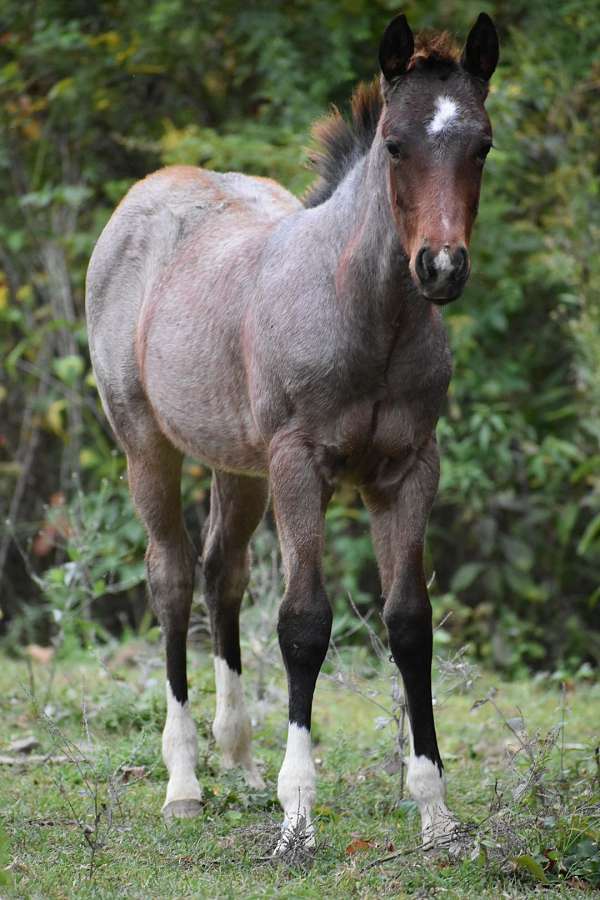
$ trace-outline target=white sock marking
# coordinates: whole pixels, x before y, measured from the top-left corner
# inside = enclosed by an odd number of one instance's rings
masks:
[[[311,737],[308,729],[290,722],[284,760],[278,778],[278,798],[284,812],[284,819],[281,838],[276,853],[285,850],[286,843],[293,838],[293,833],[304,821],[305,843],[308,848],[314,846],[314,829],[311,822],[311,814],[316,794],[316,774],[311,751]]]
[[[229,667],[224,659],[215,656],[214,661],[216,692],[216,712],[213,724],[213,734],[223,754],[223,764],[226,769],[240,764],[245,770],[245,777],[249,785],[260,789],[265,787],[264,782],[252,758],[251,749],[252,727],[245,703],[240,675]]]
[[[435,102],[435,112],[433,117],[426,127],[428,134],[432,135],[436,135],[448,127],[454,127],[460,123],[458,116],[459,112],[459,107],[455,100],[446,96],[439,96]]]
[[[162,739],[162,749],[163,759],[169,772],[169,779],[165,804],[178,800],[201,800],[202,794],[195,772],[198,757],[196,728],[187,701],[183,704],[178,701],[173,694],[168,680],[166,686],[167,708],[167,717]]]
[[[456,821],[447,808],[445,802],[445,782],[436,764],[424,755],[416,756],[411,752],[408,769],[407,782],[410,792],[419,805],[421,816],[423,845],[429,847],[439,844],[451,847],[449,839],[456,825]]]

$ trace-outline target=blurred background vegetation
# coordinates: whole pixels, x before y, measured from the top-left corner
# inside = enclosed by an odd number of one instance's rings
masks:
[[[3,0],[0,10],[0,487],[0,581],[5,646],[57,638],[68,644],[151,626],[142,582],[144,535],[129,506],[122,455],[117,451],[98,402],[89,363],[83,314],[84,275],[92,247],[117,202],[134,181],[162,165],[182,162],[274,177],[300,195],[311,181],[305,154],[311,122],[333,102],[345,108],[355,82],[375,74],[379,37],[398,0],[200,0],[98,0]],[[600,661],[600,300],[600,2],[596,1],[499,0],[484,5],[499,27],[503,54],[488,103],[497,145],[488,161],[473,249],[474,270],[465,296],[445,313],[455,357],[455,373],[439,434],[443,457],[441,489],[430,525],[429,560],[436,619],[446,619],[436,639],[453,647],[467,643],[476,657],[513,675],[528,668],[584,673]],[[352,492],[342,492],[330,508],[327,571],[339,622],[348,617],[348,592],[362,609],[375,607],[379,591],[365,515]],[[482,2],[407,1],[402,6],[414,28],[448,28],[463,39]],[[187,516],[194,536],[207,512],[207,472],[189,460],[185,477]]]

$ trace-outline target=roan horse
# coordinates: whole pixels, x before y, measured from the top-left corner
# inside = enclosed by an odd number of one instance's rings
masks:
[[[401,14],[388,25],[380,46],[381,81],[354,93],[350,124],[336,112],[317,126],[319,180],[302,203],[272,180],[179,166],[163,169],[135,185],[112,216],[94,250],[87,279],[87,313],[93,365],[104,408],[127,459],[131,496],[148,532],[147,572],[152,600],[166,643],[167,718],[161,747],[169,775],[164,816],[191,817],[201,810],[201,791],[196,777],[197,737],[187,698],[186,643],[196,554],[184,528],[180,495],[181,458],[188,453],[213,468],[211,501],[202,559],[213,638],[217,700],[213,730],[226,766],[241,765],[251,786],[264,786],[251,753],[251,728],[240,681],[239,611],[249,572],[248,544],[271,494],[282,553],[286,587],[277,629],[290,689],[287,749],[278,780],[278,796],[284,811],[280,852],[301,829],[307,846],[314,844],[315,771],[311,755],[311,707],[316,680],[329,644],[332,616],[321,573],[325,510],[337,480],[358,485],[369,512],[385,602],[383,613],[393,656],[403,676],[412,731],[407,782],[420,810],[425,845],[447,842],[456,823],[445,806],[443,768],[436,739],[431,698],[432,616],[422,561],[426,523],[437,489],[439,464],[434,431],[451,376],[451,357],[439,307],[460,296],[469,273],[468,242],[477,211],[483,164],[493,141],[484,103],[498,57],[498,39],[492,20],[481,13],[461,54],[447,34],[416,38]]]

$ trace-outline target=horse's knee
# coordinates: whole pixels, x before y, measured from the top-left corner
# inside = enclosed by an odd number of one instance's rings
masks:
[[[332,626],[332,611],[326,594],[319,578],[309,587],[300,580],[292,578],[279,612],[278,627],[279,641],[286,666],[290,672],[304,670],[318,672],[327,652]]]
[[[401,666],[403,661],[423,652],[430,652],[432,637],[432,610],[426,590],[417,584],[406,582],[394,585],[386,601],[383,612],[383,619],[388,631],[390,646],[397,663]]]

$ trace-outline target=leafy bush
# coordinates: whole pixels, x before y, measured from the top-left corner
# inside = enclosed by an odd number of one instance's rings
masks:
[[[387,2],[257,3],[246,7],[207,0],[192,12],[183,0],[76,7],[61,0],[6,2],[5,13],[10,26],[0,44],[0,343],[4,365],[1,380],[0,484],[10,525],[0,537],[0,567],[5,615],[44,619],[47,611],[87,610],[116,587],[139,581],[143,541],[121,481],[122,466],[98,403],[89,366],[83,320],[83,276],[95,238],[131,182],[164,163],[183,162],[274,176],[300,194],[312,177],[301,165],[310,122],[332,102],[344,104],[357,80],[374,74],[378,39],[395,6]],[[444,457],[440,495],[430,528],[430,568],[436,571],[437,614],[454,611],[443,630],[451,641],[469,640],[479,655],[512,672],[524,666],[575,668],[600,659],[598,604],[600,600],[600,259],[594,250],[600,235],[600,184],[596,135],[600,126],[597,49],[600,29],[595,3],[571,0],[557,8],[536,1],[491,4],[502,39],[502,61],[488,102],[497,146],[488,163],[473,251],[474,271],[467,293],[446,316],[455,356],[455,374],[439,435]],[[339,611],[349,590],[360,604],[373,604],[379,591],[364,516],[352,495],[338,496],[327,519],[330,538],[326,568]],[[71,558],[75,546],[50,543],[37,555],[34,539],[45,519],[44,504],[61,492],[90,519],[79,524],[90,538],[81,558]],[[415,27],[442,26],[464,35],[479,7],[470,3],[443,7],[426,0],[403,7]],[[35,595],[12,536],[33,541],[30,561],[41,593]],[[185,489],[206,510],[205,477],[197,466],[197,483]],[[81,640],[97,629],[95,614],[76,627]],[[81,502],[73,488],[74,472],[87,500]]]

